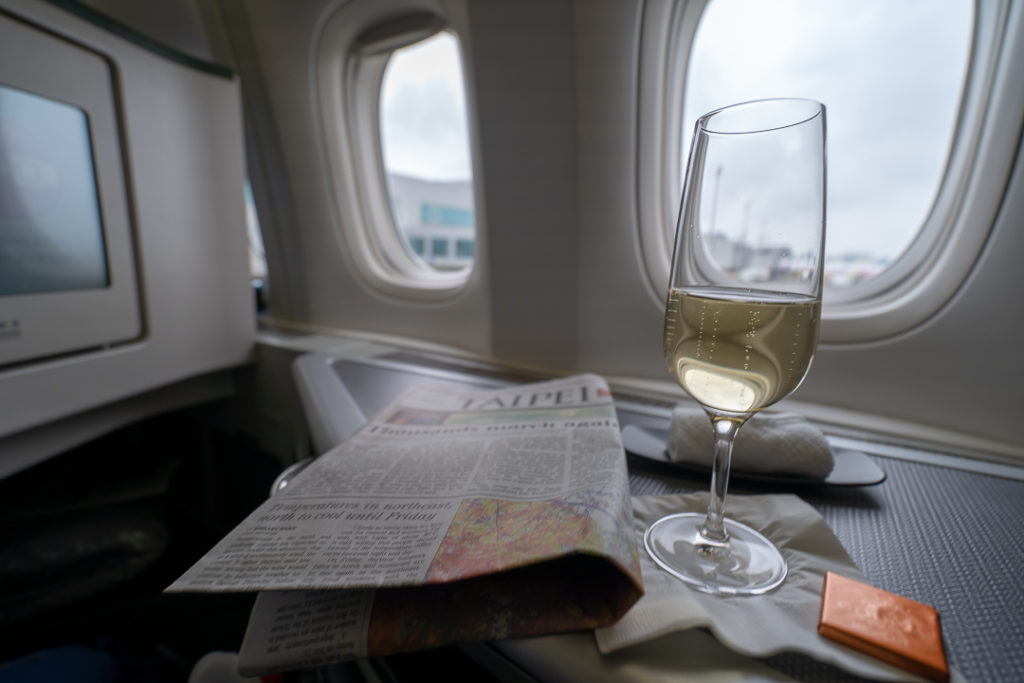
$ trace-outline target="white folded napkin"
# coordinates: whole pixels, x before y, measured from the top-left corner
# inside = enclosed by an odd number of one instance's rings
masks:
[[[663,643],[666,658],[674,653],[684,667],[689,654],[674,648],[675,632],[706,626],[720,643],[736,653],[752,657],[765,657],[785,652],[799,652],[857,675],[876,680],[921,680],[909,673],[818,635],[817,629],[825,571],[832,571],[859,581],[866,581],[819,512],[792,494],[754,496],[729,496],[725,515],[760,530],[779,547],[788,565],[788,575],[781,587],[766,595],[734,597],[713,596],[696,591],[669,573],[659,568],[641,547],[640,555],[645,594],[618,623],[595,631],[597,647],[602,654],[618,652],[627,657],[631,647],[644,642],[648,651]],[[705,512],[707,493],[633,498],[635,532],[641,537],[648,526],[663,515],[687,511]],[[952,680],[962,680],[953,672]]]
[[[833,469],[834,462],[830,445],[821,431],[801,416],[793,413],[759,413],[750,418],[739,430],[733,450],[731,469],[736,471],[769,474],[799,475],[815,479],[825,479]],[[713,455],[713,429],[709,417],[702,409],[678,405],[673,411],[667,450],[671,459],[678,462],[711,467]]]

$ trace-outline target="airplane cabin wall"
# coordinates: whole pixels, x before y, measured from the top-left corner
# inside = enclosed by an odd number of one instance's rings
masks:
[[[682,397],[682,391],[669,381],[661,356],[662,295],[651,284],[642,262],[637,200],[639,52],[644,1],[592,0],[444,3],[462,23],[457,27],[467,58],[470,115],[474,128],[478,229],[482,243],[471,280],[460,297],[423,305],[380,295],[356,277],[331,201],[313,74],[319,28],[345,3],[322,1],[286,5],[268,0],[223,0],[227,28],[247,93],[255,155],[270,186],[260,201],[266,203],[271,290],[271,321],[296,329],[329,331],[433,345],[485,359],[564,372],[592,371],[631,385]],[[1022,249],[1022,180],[1018,169],[1007,188],[1004,205],[980,262],[952,300],[925,324],[897,336],[868,343],[823,343],[805,385],[779,408],[793,407],[840,428],[877,430],[894,439],[923,439],[950,450],[1016,457],[1024,456],[1024,432],[1014,410],[1024,403],[1014,345],[1024,325],[1015,293],[1024,290],[1022,271],[1014,261]],[[1006,145],[1019,150],[1019,129]]]
[[[230,371],[251,360],[256,328],[248,273],[243,196],[244,152],[239,82],[171,60],[52,3],[29,0],[4,0],[2,9],[16,19],[102,55],[110,61],[122,128],[121,144],[134,241],[136,277],[145,325],[142,337],[127,343],[0,368],[0,477],[19,471],[89,439],[152,414],[225,397],[232,389]]]
[[[477,246],[478,263],[466,288],[453,298],[424,304],[400,299],[375,289],[357,274],[352,252],[341,234],[321,121],[319,95],[312,87],[316,81],[314,60],[323,24],[343,3],[320,0],[298,3],[286,3],[264,0],[223,0],[219,5],[237,69],[242,80],[249,125],[250,173],[265,239],[269,274],[271,310],[275,322],[307,329],[364,331],[380,335],[407,335],[478,352],[489,348],[489,319],[486,239]],[[389,12],[386,3],[365,3],[368,24]]]
[[[886,432],[897,438],[935,440],[940,448],[993,451],[1003,455],[1024,456],[1024,427],[1014,413],[1024,402],[1024,364],[1014,351],[1024,330],[1024,305],[1014,293],[1024,291],[1024,271],[1018,262],[1024,251],[1024,179],[1018,162],[1011,178],[986,178],[991,184],[1006,184],[1003,204],[994,226],[980,223],[974,229],[992,232],[977,265],[952,299],[934,317],[908,332],[870,343],[821,343],[810,373],[801,388],[778,408],[793,407],[839,426]],[[626,378],[664,379],[662,388],[681,397],[684,392],[669,381],[661,353],[663,295],[653,289],[643,270],[636,190],[637,40],[641,40],[640,3],[580,1],[574,4],[581,237],[578,368]],[[1021,158],[1020,124],[1005,142]]]
[[[149,38],[189,56],[209,62],[215,62],[198,7],[192,0],[147,0],[143,3],[133,0],[80,0],[81,3]]]

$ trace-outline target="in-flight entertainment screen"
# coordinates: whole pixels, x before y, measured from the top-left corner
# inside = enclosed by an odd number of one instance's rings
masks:
[[[110,284],[88,118],[81,108],[0,84],[0,296],[105,288]]]

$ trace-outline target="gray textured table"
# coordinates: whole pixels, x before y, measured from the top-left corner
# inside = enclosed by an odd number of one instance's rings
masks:
[[[867,442],[844,443],[867,453],[887,473],[884,482],[870,486],[801,486],[733,481],[729,493],[795,492],[820,511],[871,584],[935,606],[941,615],[948,660],[968,682],[1024,681],[1024,475],[1015,468],[988,468],[994,475],[948,465],[958,463],[970,469],[970,462],[939,456],[942,465],[920,463],[930,455],[921,452],[885,457],[898,449]],[[367,415],[374,414],[407,387],[424,379],[476,385],[515,382],[497,369],[405,353],[396,353],[369,360],[311,358],[295,371],[314,430],[322,429],[321,441],[338,441]],[[629,463],[632,495],[650,495],[708,489],[709,477],[630,456]],[[620,423],[667,428],[670,405],[616,393]],[[782,655],[764,662],[799,680],[851,680],[843,672],[798,655]],[[347,417],[332,430],[330,422],[339,381],[363,414]]]
[[[872,584],[934,606],[940,613],[949,662],[969,681],[1024,681],[1024,490],[1024,480],[870,454],[878,446],[864,442],[863,448],[887,474],[883,483],[862,487],[802,486],[795,489],[781,485],[732,482],[729,493],[795,492],[822,514],[852,558]],[[651,495],[707,489],[708,479],[653,464],[639,458],[630,457],[630,479],[632,495]],[[801,656],[780,656],[768,662],[799,680],[849,680],[845,675]],[[664,420],[633,412],[627,407],[619,409],[621,423],[664,426]]]

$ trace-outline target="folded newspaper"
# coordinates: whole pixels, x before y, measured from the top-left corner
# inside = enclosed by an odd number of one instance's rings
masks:
[[[267,500],[166,590],[170,592],[259,591],[240,651],[239,672],[247,676],[319,666],[354,658],[420,650],[452,643],[539,635],[606,626],[618,620],[643,593],[624,451],[611,394],[602,377],[586,374],[548,382],[483,390],[422,385],[412,388],[347,441],[319,457],[280,492]]]

